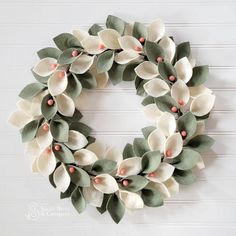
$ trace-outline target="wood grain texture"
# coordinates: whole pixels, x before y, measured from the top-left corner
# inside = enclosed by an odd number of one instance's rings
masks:
[[[236,76],[236,14],[236,3],[232,0],[165,0],[149,0],[145,1],[137,0],[104,0],[100,1],[90,0],[7,0],[0,0],[0,59],[1,69],[0,92],[0,138],[1,142],[0,157],[0,236],[7,236],[23,235],[27,236],[56,235],[108,235],[142,235],[147,234],[184,236],[235,235],[236,225],[236,190],[235,186],[236,178]],[[16,129],[5,123],[9,113],[15,109],[15,104],[18,99],[17,95],[23,86],[33,80],[30,69],[37,60],[35,52],[45,46],[53,45],[52,38],[63,31],[68,32],[78,27],[86,29],[92,24],[96,22],[104,24],[105,19],[108,14],[115,14],[129,21],[139,21],[147,23],[157,18],[162,18],[165,22],[168,35],[173,35],[176,42],[190,41],[193,49],[193,54],[199,64],[210,64],[210,78],[207,84],[217,96],[216,103],[211,116],[206,125],[206,132],[215,139],[216,143],[211,150],[204,154],[206,168],[198,173],[198,181],[191,186],[181,186],[181,190],[179,195],[167,200],[165,206],[157,209],[151,209],[147,208],[141,211],[128,212],[120,225],[114,225],[107,213],[100,217],[96,210],[91,208],[81,215],[77,214],[68,200],[59,200],[58,192],[53,189],[43,177],[31,174],[29,165],[30,159],[24,155],[24,148]],[[77,107],[83,111],[85,121],[94,128],[93,134],[101,141],[116,146],[121,150],[127,142],[132,142],[133,138],[141,135],[140,128],[152,124],[143,116],[140,103],[142,99],[135,95],[135,90],[132,84],[124,82],[117,86],[110,85],[105,89],[85,92],[77,103]]]

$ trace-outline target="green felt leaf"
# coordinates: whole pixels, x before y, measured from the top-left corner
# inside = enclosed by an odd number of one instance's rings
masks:
[[[75,159],[74,161],[74,156],[73,154],[68,147],[67,148],[64,144],[60,143],[54,143],[54,145],[60,145],[60,147],[61,147],[59,151],[58,151],[53,148],[54,155],[55,155],[58,160],[64,163],[74,163]]]
[[[184,42],[180,44],[179,44],[176,49],[176,61],[177,61],[184,57],[189,57],[191,52],[190,45],[190,43],[188,42]]]
[[[76,185],[71,182],[67,190],[63,193],[61,191],[60,195],[60,199],[63,199],[71,197],[72,194],[77,187]]]
[[[80,111],[76,109],[75,109],[74,113],[72,117],[64,116],[60,114],[60,117],[64,120],[70,125],[71,123],[79,121],[82,117],[82,115]]]
[[[205,135],[198,135],[196,136],[187,143],[186,147],[188,147],[198,152],[203,152],[211,148],[211,147],[214,143],[215,142],[214,139],[209,136]]]
[[[210,114],[210,111],[209,113],[203,116],[195,116],[197,120],[198,121],[205,120],[209,118]]]
[[[107,208],[107,210],[114,221],[114,222],[118,224],[123,217],[125,212],[125,206],[124,204],[119,198],[116,194],[112,194],[108,200],[106,208]]]
[[[144,98],[142,102],[143,107],[144,106],[148,106],[147,105],[155,103],[155,98],[150,96],[148,96]]]
[[[120,188],[121,188],[125,190],[133,192],[137,192],[144,188],[148,183],[149,181],[145,178],[139,175],[132,175],[127,177],[126,176],[125,180],[128,180],[128,186],[123,186],[121,183]]]
[[[60,55],[57,62],[62,65],[65,64],[70,64],[77,60],[78,56],[74,57],[72,56],[72,52],[74,51],[78,51],[79,54],[81,52],[76,48],[67,48],[69,49],[65,49]]]
[[[133,28],[132,34],[135,38],[140,39],[142,36],[145,40],[147,38],[148,34],[147,28],[144,24],[139,22],[135,22]]]
[[[163,199],[159,191],[155,189],[147,188],[143,188],[145,189],[142,189],[141,193],[141,197],[143,200],[145,205],[149,207],[157,207],[162,206],[164,202],[163,203]]]
[[[110,81],[111,81],[113,85],[116,85],[122,81],[123,76],[123,72],[126,66],[124,65],[116,64],[118,63],[114,62],[111,68],[108,72]]]
[[[133,142],[133,148],[136,155],[136,156],[141,157],[147,152],[150,151],[148,144],[146,140],[147,139],[141,138],[135,138]]]
[[[52,99],[51,95],[49,94],[45,96],[42,101],[41,105],[41,109],[42,115],[43,115],[45,119],[49,120],[53,118],[57,112],[57,107],[56,102],[51,106],[48,105],[47,102],[49,99]]]
[[[59,49],[52,47],[48,47],[43,49],[42,49],[37,52],[38,55],[40,59],[46,58],[50,57],[48,58],[53,58],[58,59],[59,55],[60,57],[61,51]]]
[[[181,170],[175,169],[175,170],[173,174],[174,179],[180,184],[184,185],[188,185],[193,183],[195,182],[197,178],[192,171],[193,170]]]
[[[40,76],[33,71],[33,69],[31,69],[31,71],[34,77],[38,82],[43,83],[47,83],[48,80],[50,76],[44,77]]]
[[[188,112],[186,113],[178,119],[177,124],[177,125],[179,132],[184,131],[188,132],[186,138],[188,139],[192,137],[195,134],[197,126],[197,121],[195,117],[191,112]]]
[[[73,205],[77,211],[78,213],[82,213],[85,209],[86,207],[86,203],[81,191],[79,187],[78,188],[74,190],[72,194],[71,199]]]
[[[83,74],[76,74],[76,76],[79,80],[83,88],[90,89],[96,88],[97,86],[97,82],[95,76],[93,76],[90,72],[86,72]]]
[[[55,188],[57,187],[54,182],[53,175],[54,171],[52,174],[50,174],[48,178],[49,178],[49,181],[51,185]]]
[[[128,142],[124,148],[122,155],[123,155],[123,159],[126,159],[131,157],[135,157],[135,152],[134,154],[133,146],[130,144]]]
[[[143,80],[143,79],[138,76],[135,78],[135,87],[137,90],[139,86]]]
[[[96,173],[97,174],[107,173],[111,173],[116,168],[117,164],[115,161],[103,159],[104,160],[98,160],[94,163],[92,167],[92,171]]]
[[[163,96],[162,96],[155,98],[155,101],[157,106],[161,111],[165,111],[173,113],[171,111],[171,109],[173,106],[179,108],[179,106],[175,100],[170,96],[169,95],[165,95]]]
[[[50,123],[50,131],[54,139],[59,142],[67,142],[68,140],[69,126],[67,122],[61,119],[53,119]]]
[[[68,172],[71,178],[71,182],[75,184],[76,186],[85,187],[89,187],[90,185],[90,177],[87,172],[80,168],[75,166],[72,166],[68,165],[67,168],[67,170],[69,170],[69,168],[72,167],[76,170],[75,171],[74,173],[70,173],[69,171]]]
[[[105,51],[98,56],[97,65],[97,72],[100,73],[106,72],[110,70],[113,64],[114,58],[114,51],[110,50],[106,50],[108,51]]]
[[[112,15],[108,15],[106,22],[106,27],[109,28],[116,30],[116,31],[122,35],[124,31],[125,27],[125,21],[124,21],[121,19],[117,17]]]
[[[96,138],[91,136],[88,136],[87,138],[86,136],[88,143],[85,148],[92,143],[94,143],[96,140]]]
[[[158,62],[156,61],[157,57],[162,57],[163,59],[165,55],[164,51],[161,46],[154,42],[152,42],[147,40],[145,41],[144,50],[145,52],[149,61],[150,61],[157,64]]]
[[[37,83],[32,83],[30,84],[29,84],[23,88],[19,95],[22,98],[28,100],[32,100],[32,99],[46,88],[43,84]]]
[[[67,96],[68,94],[71,98],[75,98],[77,97],[81,94],[82,88],[82,86],[80,82],[74,74],[72,73],[73,74],[69,75],[68,80],[68,84],[66,90]]]
[[[145,80],[141,81],[141,82],[137,88],[136,93],[137,95],[145,97],[148,95],[144,88],[144,84],[148,82],[147,80]]]
[[[198,86],[202,84],[208,79],[209,73],[209,67],[206,65],[202,66],[198,66],[193,68],[193,74],[191,78],[187,84],[187,86],[191,87],[194,86]]]
[[[168,80],[169,76],[173,75],[173,76],[177,77],[177,74],[175,69],[173,65],[167,62],[160,62],[158,65],[158,70],[160,74],[163,79]]]
[[[156,128],[155,126],[149,126],[147,127],[142,128],[142,132],[144,137],[145,137],[146,140],[148,137]]]
[[[63,33],[57,36],[53,39],[54,41],[54,42],[59,49],[63,51],[69,48],[80,48],[81,46],[79,40],[73,35],[69,33]]]
[[[86,137],[88,137],[90,134],[92,130],[92,128],[81,122],[78,122],[76,121],[70,124],[70,128],[71,130],[75,130],[81,133]]]
[[[21,132],[22,142],[28,142],[34,139],[37,133],[40,122],[40,120],[33,120],[31,121],[24,126]]]
[[[103,30],[103,28],[97,24],[93,24],[89,29],[88,31],[90,35],[92,35],[97,36],[99,31]]]
[[[150,173],[156,170],[159,165],[161,161],[161,153],[158,151],[150,151],[148,152],[147,152],[143,155],[142,160],[142,173],[146,173],[144,174]]]
[[[103,197],[103,201],[101,207],[97,207],[97,209],[101,215],[102,214],[105,213],[107,209],[106,210],[107,203],[111,195],[112,194],[104,194]]]
[[[132,62],[128,64],[127,64],[123,72],[123,75],[122,80],[125,81],[131,81],[135,80],[135,79],[137,76],[134,70],[136,66],[140,63],[136,62]]]

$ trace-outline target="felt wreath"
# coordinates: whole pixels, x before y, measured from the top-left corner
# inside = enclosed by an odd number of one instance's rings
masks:
[[[39,63],[31,69],[36,82],[28,85],[19,93],[20,99],[17,104],[17,111],[11,114],[9,121],[20,129],[22,140],[26,145],[26,154],[35,158],[32,162],[32,170],[48,177],[51,184],[60,191],[60,198],[71,198],[72,204],[79,213],[83,212],[88,204],[95,206],[101,214],[108,211],[114,221],[118,223],[124,215],[126,209],[139,209],[145,206],[156,207],[163,205],[163,199],[167,198],[179,191],[179,184],[192,184],[196,179],[193,169],[205,167],[200,153],[210,148],[214,142],[212,138],[204,134],[204,120],[208,118],[214,103],[215,97],[210,89],[206,88],[203,84],[208,78],[208,65],[196,66],[190,51],[190,43],[186,42],[176,45],[172,37],[165,36],[165,27],[162,21],[158,19],[147,26],[141,23],[136,22],[132,25],[117,17],[108,15],[105,29],[95,23],[88,31],[76,30],[71,33],[63,33],[54,38],[57,48],[49,47],[38,51]],[[96,141],[94,137],[90,136],[91,128],[80,121],[82,115],[75,105],[75,99],[78,100],[82,90],[106,86],[109,79],[115,85],[122,81],[134,81],[137,94],[144,97],[142,104],[144,112],[151,121],[153,125],[142,129],[143,137],[138,137],[134,139],[132,144],[128,143],[122,153],[114,147],[109,147]]]

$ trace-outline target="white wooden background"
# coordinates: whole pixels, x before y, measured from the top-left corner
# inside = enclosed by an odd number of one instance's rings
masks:
[[[0,0],[0,105],[0,236],[29,235],[89,235],[141,235],[145,234],[168,235],[235,235],[236,225],[236,143],[236,75],[236,1],[220,0],[114,0],[79,0]],[[15,109],[18,93],[24,85],[33,80],[29,70],[37,60],[35,52],[45,46],[52,45],[52,38],[62,32],[69,32],[77,27],[86,27],[96,22],[100,23],[104,22],[108,14],[113,14],[121,17],[128,21],[150,22],[156,18],[162,18],[166,23],[168,33],[174,36],[177,42],[188,41],[192,42],[193,54],[201,64],[210,64],[211,78],[207,83],[217,96],[216,104],[210,120],[207,124],[207,132],[217,141],[212,151],[205,154],[206,169],[200,172],[197,182],[191,186],[181,188],[181,194],[167,201],[164,207],[127,213],[123,221],[117,227],[107,215],[100,216],[95,209],[90,209],[81,215],[77,214],[68,200],[59,200],[58,194],[43,177],[31,174],[27,159],[24,155],[20,137],[15,129],[6,124],[6,120],[10,112]],[[109,144],[118,146],[121,150],[124,145],[134,137],[140,135],[140,128],[148,124],[140,110],[140,100],[136,95],[132,85],[125,83],[116,87],[111,86],[100,91],[91,91],[85,97],[86,103],[80,104],[87,122],[96,129],[95,134],[97,138]]]

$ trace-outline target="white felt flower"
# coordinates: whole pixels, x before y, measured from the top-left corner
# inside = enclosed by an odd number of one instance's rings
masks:
[[[147,93],[149,95],[153,97],[157,97],[162,96],[168,93],[170,89],[167,83],[163,80],[158,78],[153,78],[155,79],[150,80],[146,83],[143,85],[144,89]]]
[[[117,171],[117,175],[121,177],[124,177],[132,175],[137,175],[141,170],[141,160],[143,160],[139,157],[133,157],[126,159],[121,162],[119,166]]]
[[[212,94],[212,90],[211,90],[203,85],[198,85],[200,86],[189,87],[190,95],[190,96],[194,98],[200,95],[207,94]]]
[[[165,53],[165,58],[164,58],[167,62],[171,63],[175,55],[176,47],[176,46],[173,40],[170,38],[166,36],[165,36],[160,40],[159,45],[164,49]]]
[[[153,63],[149,61],[145,61],[141,63],[134,69],[136,74],[141,78],[145,80],[149,80],[154,78],[158,76],[159,75],[158,66]]]
[[[57,61],[56,59],[48,57],[42,59],[34,66],[33,71],[40,76],[45,77],[49,76],[55,72],[58,66]]]
[[[75,150],[81,149],[85,147],[88,143],[88,140],[86,138],[83,134],[79,132],[74,130],[70,130],[69,133],[68,143],[67,141],[66,143],[64,144],[70,148],[70,149]]]
[[[175,67],[174,65],[177,75],[177,79],[179,79],[185,82],[186,83],[191,79],[192,75],[193,72],[192,67],[187,57],[184,57],[182,58],[175,63]]]
[[[72,117],[74,113],[75,109],[75,105],[73,100],[67,95],[63,93],[55,97],[56,102],[58,111],[63,115],[65,116]]]
[[[85,39],[89,36],[89,33],[87,31],[79,29],[75,30],[73,30],[72,33],[80,42]]]
[[[156,105],[157,104],[152,103],[154,104],[148,104],[150,105],[143,106],[143,111],[146,117],[150,120],[156,122],[158,119],[163,113]]]
[[[156,123],[157,129],[159,129],[163,132],[166,137],[167,135],[167,137],[171,135],[175,132],[176,128],[176,123],[175,118],[171,113],[167,112],[163,112],[159,118],[157,120],[157,125]]]
[[[165,143],[166,142],[166,138],[165,135],[161,129],[156,129],[152,132],[151,132],[147,139],[148,143],[149,146],[152,151],[158,151],[163,152]]]
[[[165,32],[165,27],[163,22],[161,21],[163,20],[158,19],[154,21],[148,26],[148,40],[151,41],[156,42],[158,41],[164,36]]]
[[[140,54],[136,51],[132,50],[124,50],[126,51],[122,51],[115,55],[115,62],[119,64],[126,64],[132,61],[136,60],[140,58]]]
[[[41,150],[43,150],[52,144],[53,138],[50,131],[49,126],[47,123],[43,123],[39,128],[36,135],[35,139]]]
[[[98,160],[98,158],[95,153],[89,150],[85,149],[81,149],[79,150],[74,153],[75,161],[77,164],[82,166],[91,165],[96,161]]]
[[[126,208],[131,209],[140,209],[144,207],[144,203],[142,199],[139,194],[123,190],[119,190],[119,196],[120,198],[124,203],[126,207]]]
[[[180,133],[175,133],[173,134],[167,138],[165,144],[164,149],[164,153],[165,157],[172,159],[173,158],[179,155],[182,150],[183,146],[183,141],[181,136]]]

